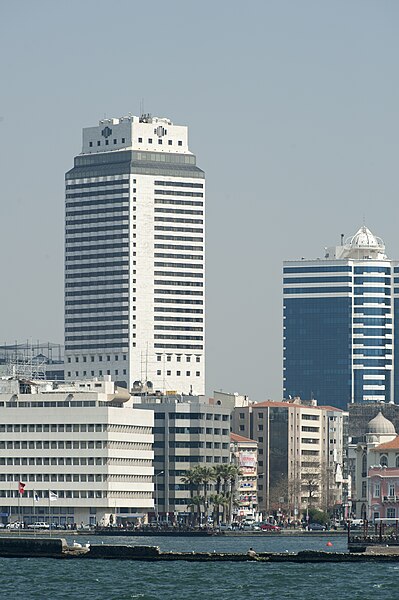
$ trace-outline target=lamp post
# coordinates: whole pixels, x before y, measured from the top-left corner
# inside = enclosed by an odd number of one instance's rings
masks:
[[[164,474],[164,471],[161,471],[154,475],[154,481],[155,501],[155,508],[156,522],[158,525],[159,521],[158,502],[158,490],[157,479],[160,475]]]

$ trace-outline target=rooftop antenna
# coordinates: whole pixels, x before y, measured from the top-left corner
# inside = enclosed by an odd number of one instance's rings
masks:
[[[345,245],[344,244],[344,235],[342,232],[340,236],[341,238],[341,246]]]

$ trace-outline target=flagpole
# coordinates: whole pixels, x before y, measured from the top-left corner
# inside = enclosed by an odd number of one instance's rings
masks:
[[[36,514],[35,507],[36,497],[36,493],[34,489],[33,491],[33,518],[34,516],[33,523],[37,522],[36,521],[35,516]],[[36,527],[34,527],[34,537],[36,537]]]
[[[21,496],[19,486],[18,488],[18,535],[20,535],[21,523],[20,506],[20,498]]]
[[[51,529],[51,492],[49,489],[49,528],[50,538],[52,534]]]

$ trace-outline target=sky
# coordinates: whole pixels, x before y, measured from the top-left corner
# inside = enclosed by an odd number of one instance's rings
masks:
[[[246,394],[256,401],[282,398],[282,260],[323,257],[325,246],[339,244],[341,232],[348,238],[364,223],[385,241],[389,257],[399,259],[398,213],[399,101],[399,3],[395,0],[217,0],[145,0],[70,0],[61,3],[50,0],[0,0],[0,240],[2,283],[0,296],[0,342],[33,340],[63,343],[64,175],[81,149],[81,128],[96,125],[101,118],[140,113],[140,108],[189,127],[190,148],[207,177],[207,393],[217,390]]]

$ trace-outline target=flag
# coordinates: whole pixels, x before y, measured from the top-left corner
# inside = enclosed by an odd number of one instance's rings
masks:
[[[35,502],[39,502],[39,496],[37,492],[35,491],[33,492],[34,500]]]
[[[22,495],[23,495],[25,490],[25,486],[26,484],[20,481],[19,480],[18,488],[19,494]]]
[[[54,501],[58,500],[58,494],[54,492],[50,491],[49,492],[49,497],[50,501]]]

